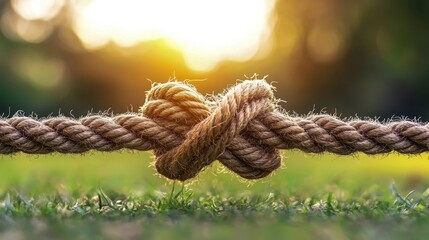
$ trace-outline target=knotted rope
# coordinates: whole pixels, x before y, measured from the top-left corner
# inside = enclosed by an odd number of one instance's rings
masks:
[[[338,154],[350,154],[354,152],[363,152],[367,154],[375,154],[396,151],[400,153],[414,154],[429,151],[429,125],[410,121],[399,121],[383,124],[375,121],[355,120],[346,122],[329,115],[313,115],[306,117],[292,117],[282,113],[277,107],[271,86],[263,80],[248,80],[232,87],[218,99],[212,100],[207,99],[197,92],[193,87],[183,83],[171,82],[155,85],[147,94],[146,102],[141,109],[141,114],[124,114],[110,117],[101,115],[72,119],[64,117],[57,117],[39,120],[28,117],[16,116],[6,119],[0,119],[0,154],[11,154],[17,152],[40,154],[55,152],[68,153],[82,153],[90,150],[105,151],[112,151],[124,148],[139,150],[155,150],[157,172],[169,178],[183,181],[195,177],[199,171],[217,159],[226,167],[244,178],[253,179],[265,177],[280,166],[281,158],[278,149],[291,149],[296,148],[306,152],[317,153],[326,151]]]

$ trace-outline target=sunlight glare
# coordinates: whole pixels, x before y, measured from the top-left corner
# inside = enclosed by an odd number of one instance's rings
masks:
[[[204,71],[212,69],[221,61],[226,60],[243,61],[248,60],[256,54],[261,44],[266,44],[266,36],[270,36],[272,25],[271,16],[275,0],[255,0],[251,1],[241,0],[230,1],[226,0],[184,0],[180,1],[170,0],[144,0],[140,1],[124,0],[120,2],[111,0],[93,0],[87,3],[75,4],[73,28],[87,49],[98,49],[111,42],[123,47],[130,47],[144,41],[159,39],[165,39],[172,46],[182,51],[187,65],[195,70]]]

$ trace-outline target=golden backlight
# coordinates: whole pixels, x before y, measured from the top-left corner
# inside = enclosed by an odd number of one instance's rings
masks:
[[[130,47],[149,40],[164,39],[173,47],[183,52],[185,60],[188,66],[195,70],[206,71],[213,68],[221,61],[226,60],[245,61],[253,57],[261,47],[267,45],[272,26],[272,12],[275,0],[149,0],[94,0],[90,1],[74,1],[72,8],[72,27],[87,49],[98,49],[111,42],[123,47]]]

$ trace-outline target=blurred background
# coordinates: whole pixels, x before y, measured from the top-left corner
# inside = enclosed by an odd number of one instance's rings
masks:
[[[78,117],[90,111],[111,110],[117,113],[134,110],[144,103],[145,93],[153,82],[164,82],[173,78],[190,81],[203,93],[218,93],[239,79],[244,79],[256,73],[261,77],[268,75],[267,81],[275,81],[277,97],[287,101],[283,105],[287,110],[305,114],[312,110],[340,114],[345,117],[354,115],[386,118],[397,116],[419,117],[423,121],[429,121],[429,60],[429,1],[421,0],[356,0],[352,1],[330,0],[321,1],[305,0],[236,0],[232,1],[222,0],[148,0],[144,1],[122,0],[0,0],[0,114],[7,116],[21,109],[27,114],[34,113],[41,117],[60,113]]]

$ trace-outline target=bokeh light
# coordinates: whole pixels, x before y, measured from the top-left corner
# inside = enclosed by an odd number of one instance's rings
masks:
[[[46,89],[47,88],[51,88],[58,85],[64,77],[65,69],[63,62],[57,59],[47,58],[38,54],[32,53],[24,53],[22,54],[18,54],[12,61],[13,71],[15,71],[18,76],[32,85],[38,88]]]
[[[64,0],[12,0],[11,3],[12,6],[15,11],[26,20],[43,20],[47,21],[51,19],[57,15],[63,6],[65,2]]]
[[[149,0],[141,1],[125,0],[120,2],[112,0],[95,0],[85,3],[75,4],[73,8],[73,28],[85,46],[89,49],[98,49],[111,42],[123,47],[133,46],[141,42],[161,38],[167,40],[170,45],[182,51],[187,65],[195,70],[206,71],[215,67],[218,62],[225,60],[245,61],[253,57],[261,45],[268,44],[266,36],[270,36],[272,25],[271,17],[274,4],[274,0],[256,0],[252,1],[238,0],[234,1],[222,0],[209,0],[205,1],[193,0],[176,1],[172,0]]]
[[[310,30],[308,38],[308,50],[311,55],[316,61],[325,62],[333,61],[340,54],[342,47],[344,41],[343,36],[339,28],[334,25],[328,25],[318,24]]]
[[[25,19],[20,17],[12,12],[8,11],[2,17],[2,27],[3,33],[12,39],[21,40],[31,43],[39,43],[43,41],[52,33],[53,27],[50,22],[34,21],[29,21]]]

